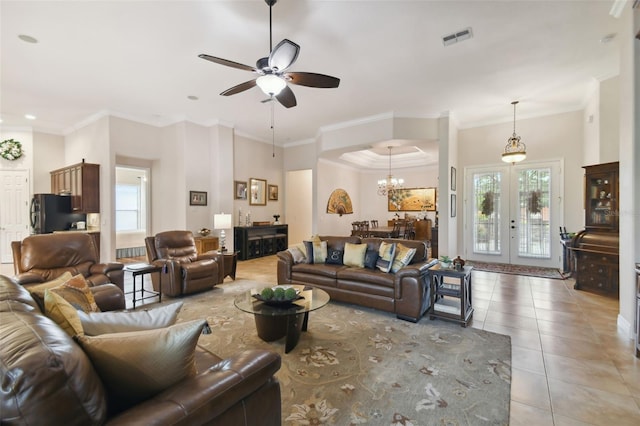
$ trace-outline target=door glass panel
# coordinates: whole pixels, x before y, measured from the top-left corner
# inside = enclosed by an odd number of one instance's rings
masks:
[[[518,171],[518,186],[519,190],[518,199],[518,255],[522,257],[543,258],[547,259],[551,257],[550,250],[551,239],[550,220],[551,172],[551,168],[531,168]]]
[[[501,172],[482,172],[473,174],[473,249],[474,253],[483,254],[501,254],[500,210],[501,196],[501,185],[500,187],[501,176]]]

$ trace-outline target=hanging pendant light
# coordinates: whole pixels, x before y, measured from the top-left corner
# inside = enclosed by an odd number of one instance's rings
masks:
[[[391,172],[391,151],[392,147],[389,145],[389,169],[388,174],[386,179],[378,180],[378,189],[377,191],[378,195],[387,196],[393,194],[394,191],[401,188],[404,182],[403,178],[394,178]]]
[[[514,128],[512,136],[509,138],[502,155],[502,161],[513,164],[517,162],[523,161],[526,157],[526,145],[520,141],[520,137],[516,135],[515,127],[516,113],[516,105],[518,104],[518,100],[511,103],[514,109]]]

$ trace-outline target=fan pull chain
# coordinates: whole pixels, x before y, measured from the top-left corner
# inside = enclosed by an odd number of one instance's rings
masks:
[[[271,121],[272,141],[272,158],[275,158],[275,139],[274,118],[274,105],[275,101],[276,100],[272,99],[271,106]]]

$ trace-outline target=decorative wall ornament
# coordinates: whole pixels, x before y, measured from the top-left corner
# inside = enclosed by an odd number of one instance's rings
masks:
[[[11,161],[18,160],[23,154],[22,146],[20,142],[13,139],[8,139],[0,142],[0,156],[5,159]]]
[[[352,203],[350,197],[347,192],[343,189],[335,189],[331,194],[328,201],[327,208],[327,213],[332,214],[337,214],[341,216],[344,214],[352,214],[353,212]]]

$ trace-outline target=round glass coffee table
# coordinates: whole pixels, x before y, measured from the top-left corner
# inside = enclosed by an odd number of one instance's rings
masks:
[[[307,331],[309,312],[319,309],[326,305],[330,300],[329,294],[320,289],[296,285],[290,286],[298,289],[300,298],[290,303],[279,305],[268,304],[255,298],[253,294],[259,294],[261,289],[270,285],[265,285],[264,287],[252,289],[236,297],[233,304],[240,310],[254,315],[258,336],[263,340],[269,342],[285,337],[285,353],[290,352],[298,342],[302,331]]]

